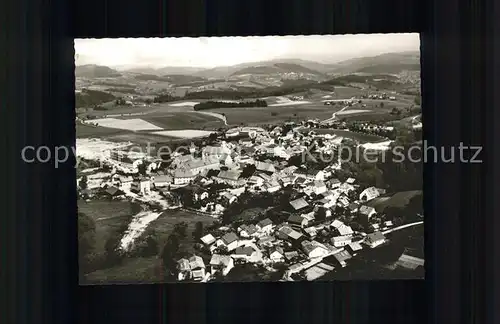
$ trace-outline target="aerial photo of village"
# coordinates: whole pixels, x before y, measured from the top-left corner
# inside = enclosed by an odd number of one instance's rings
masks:
[[[79,266],[80,284],[126,284],[130,283],[312,281],[399,279],[424,279],[424,217],[422,197],[422,163],[413,159],[395,159],[395,148],[404,153],[422,144],[419,34],[360,34],[348,35],[242,37],[75,39],[75,90]]]

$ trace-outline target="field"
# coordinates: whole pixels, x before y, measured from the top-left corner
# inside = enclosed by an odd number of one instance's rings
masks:
[[[178,138],[179,134],[159,131],[202,130],[216,130],[226,125],[222,119],[208,113],[225,114],[228,126],[236,126],[244,124],[251,126],[314,119],[325,120],[331,118],[333,113],[345,107],[341,103],[334,105],[325,105],[324,100],[342,100],[349,99],[354,96],[358,97],[370,91],[351,87],[336,86],[334,92],[323,91],[315,89],[290,95],[305,95],[304,101],[300,102],[289,101],[286,97],[263,97],[268,103],[269,107],[249,107],[217,108],[202,112],[193,112],[193,105],[199,102],[203,102],[210,99],[191,101],[186,100],[158,104],[154,104],[148,107],[114,107],[107,111],[94,111],[87,114],[100,118],[104,117],[115,118],[114,123],[101,123],[109,128],[77,125],[77,137],[100,137],[113,141],[129,141],[137,143],[159,143]],[[401,116],[389,114],[394,107],[403,110],[413,104],[413,96],[396,95],[397,101],[383,100],[362,99],[362,103],[356,103],[338,115],[338,119],[352,121],[382,121],[386,122],[398,120]],[[381,139],[366,135],[350,134],[348,136],[364,142],[377,141]],[[121,130],[113,130],[108,127],[126,128]],[[145,129],[156,130],[155,134]],[[138,120],[142,121],[142,126],[138,124]],[[136,121],[130,122],[125,119]]]
[[[155,256],[146,258],[129,258],[125,259],[122,265],[110,268],[98,270],[87,275],[85,280],[92,283],[109,282],[117,283],[146,282],[157,282],[162,280],[161,271],[161,260]],[[215,220],[214,218],[207,216],[195,214],[184,210],[171,210],[165,212],[155,220],[149,224],[145,234],[149,233],[153,231],[158,241],[158,245],[161,249],[165,244],[169,236],[173,231],[175,224],[182,222],[188,223],[187,236],[181,240],[180,249],[181,253],[189,254],[194,252],[192,233],[195,228],[196,222],[201,222],[206,226],[211,225]]]
[[[156,130],[161,130],[162,128],[143,120],[139,118],[126,119],[106,118],[100,119],[95,119],[91,121],[93,123],[99,126],[103,127],[119,129],[135,131]]]
[[[138,206],[126,201],[95,200],[87,202],[83,200],[78,200],[78,211],[90,216],[96,223],[96,240],[95,253],[104,253],[104,246],[106,241],[112,232],[118,230],[120,227],[129,223],[133,215],[139,211]]]
[[[103,127],[99,127],[77,123],[75,129],[76,127],[76,137],[78,138],[97,137],[115,135],[127,133],[129,133],[128,131],[124,130]]]
[[[204,137],[209,135],[213,132],[208,131],[198,130],[173,130],[169,131],[165,131],[155,132],[155,134],[161,135],[165,135],[170,137],[179,138],[195,138]]]
[[[192,111],[192,112],[160,113],[152,114],[142,117],[142,119],[159,127],[165,130],[201,129],[208,129],[213,130],[224,126],[223,121],[213,116],[199,113]]]
[[[340,107],[335,107],[323,105],[322,103],[317,103],[313,104],[309,104],[286,106],[273,106],[263,107],[241,108],[222,108],[210,110],[210,111],[226,115],[227,121],[229,125],[239,125],[242,123],[249,125],[258,125],[263,124],[285,122],[291,120],[318,119],[322,120],[330,118],[334,112],[340,110]]]

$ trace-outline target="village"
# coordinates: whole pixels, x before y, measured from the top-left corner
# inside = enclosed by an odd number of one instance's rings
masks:
[[[347,267],[360,253],[387,245],[392,232],[412,226],[423,226],[423,215],[416,215],[412,221],[404,223],[387,220],[369,203],[379,198],[387,196],[386,189],[360,186],[355,178],[339,179],[338,173],[342,166],[339,148],[344,141],[344,137],[330,134],[318,134],[315,130],[323,125],[320,121],[310,120],[302,123],[290,122],[267,129],[256,127],[238,127],[210,136],[210,142],[198,147],[194,143],[163,155],[131,151],[129,145],[112,149],[108,152],[100,152],[96,157],[100,166],[81,170],[78,180],[78,190],[81,198],[87,200],[97,199],[128,200],[140,202],[144,210],[136,216],[137,229],[131,224],[121,243],[121,249],[125,252],[134,248],[134,242],[151,221],[168,209],[181,209],[213,217],[217,225],[205,230],[197,243],[197,253],[175,260],[175,267],[166,270],[178,281],[210,282],[230,276],[232,270],[242,264],[255,267],[277,275],[280,281],[316,280],[337,269]],[[404,252],[392,266],[412,270],[423,268],[424,260]],[[328,161],[306,162],[306,151],[312,148],[314,154],[329,157]],[[374,130],[376,126],[364,124],[363,130]],[[387,141],[379,150],[387,150]]]

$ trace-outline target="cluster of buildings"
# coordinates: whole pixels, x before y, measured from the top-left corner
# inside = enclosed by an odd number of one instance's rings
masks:
[[[284,133],[285,126],[267,131],[262,129],[240,130],[238,140],[225,139],[217,144],[198,148],[193,145],[187,155],[174,154],[169,164],[154,161],[148,164],[143,175],[112,174],[101,187],[109,197],[120,197],[129,191],[145,198],[155,192],[172,195],[176,193],[190,199],[190,207],[218,218],[230,205],[237,203],[242,194],[251,195],[263,193],[278,194],[287,187],[293,193],[288,205],[275,208],[280,216],[279,221],[263,213],[258,219],[237,225],[222,226],[203,236],[200,243],[205,247],[206,254],[178,260],[178,280],[208,281],[220,275],[225,276],[239,263],[253,263],[268,267],[271,272],[276,264],[285,264],[287,269],[284,279],[293,280],[294,274],[305,272],[308,279],[313,280],[339,267],[345,267],[351,258],[365,248],[375,248],[386,242],[383,231],[394,226],[391,222],[372,222],[377,211],[367,203],[384,194],[385,190],[373,187],[361,189],[353,177],[341,182],[336,176],[336,172],[341,166],[340,160],[333,161],[323,168],[315,170],[289,163],[291,157],[302,153],[312,143],[321,143],[317,150],[334,154],[342,139],[334,136],[300,132],[293,128]],[[145,163],[145,157],[117,151],[111,153],[109,160],[131,168],[137,168],[139,163]],[[361,224],[363,228],[351,228],[351,222]]]

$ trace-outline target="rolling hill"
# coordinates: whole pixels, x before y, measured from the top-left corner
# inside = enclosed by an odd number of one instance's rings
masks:
[[[120,77],[121,75],[119,72],[106,66],[103,66],[90,64],[88,65],[75,66],[75,76],[78,77],[92,78],[115,77]]]
[[[402,72],[403,70],[418,71],[420,70],[420,52],[401,52],[399,53],[389,53],[371,57],[356,58],[340,62],[334,65],[330,71],[333,73],[365,73],[388,74],[396,74]]]

